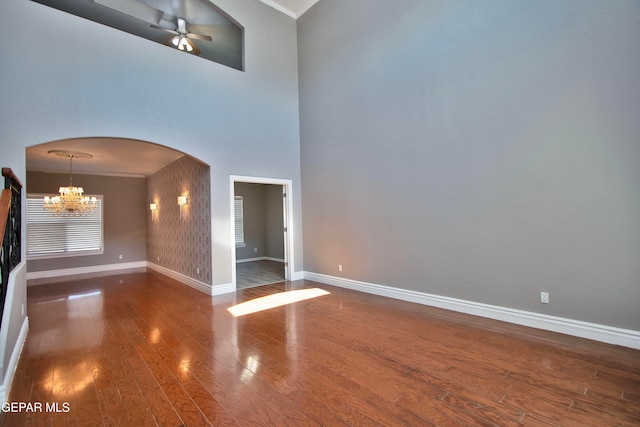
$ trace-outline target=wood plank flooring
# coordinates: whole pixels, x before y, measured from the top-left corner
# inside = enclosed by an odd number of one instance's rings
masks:
[[[279,282],[285,280],[284,263],[271,260],[258,260],[256,261],[236,263],[236,283],[237,289],[241,289]]]
[[[304,281],[256,287],[214,299],[152,271],[28,288],[29,333],[10,395],[11,402],[58,403],[60,412],[7,412],[4,426],[315,426],[381,425],[386,426],[640,426],[640,351],[618,347]],[[330,294],[236,317],[226,309],[236,304],[279,293],[318,287]]]

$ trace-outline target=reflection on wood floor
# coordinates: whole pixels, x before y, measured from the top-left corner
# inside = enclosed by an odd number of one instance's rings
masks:
[[[236,264],[236,273],[237,289],[249,288],[251,287],[274,283],[283,281],[285,279],[284,268],[284,263],[271,260],[257,260],[259,261],[242,262]]]
[[[252,288],[214,298],[156,273],[146,272],[28,288],[29,331],[9,397],[14,402],[57,403],[60,411],[6,413],[5,427],[41,425],[52,426],[340,426],[363,425],[404,426],[640,426],[640,351],[557,334],[306,281],[285,282]],[[250,300],[257,308],[236,317],[227,309]],[[279,298],[300,292],[280,293],[309,288],[303,299]],[[281,304],[263,305],[259,296]]]

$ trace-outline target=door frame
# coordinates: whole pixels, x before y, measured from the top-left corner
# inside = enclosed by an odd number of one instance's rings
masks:
[[[232,282],[234,289],[237,289],[236,266],[235,224],[235,212],[234,208],[235,186],[236,183],[245,183],[264,184],[281,185],[284,191],[283,202],[283,219],[285,270],[285,280],[288,281],[292,280],[294,269],[294,250],[293,221],[292,180],[275,178],[230,175],[230,233],[232,273]]]

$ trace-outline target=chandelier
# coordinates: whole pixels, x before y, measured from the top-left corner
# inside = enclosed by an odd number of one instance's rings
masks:
[[[85,153],[60,150],[50,150],[48,154],[69,158],[70,166],[70,184],[66,187],[59,187],[59,195],[44,197],[44,209],[56,215],[81,215],[90,213],[97,208],[97,197],[93,197],[83,196],[84,191],[82,187],[74,187],[72,181],[72,163],[73,159],[89,159],[93,157],[91,154]]]

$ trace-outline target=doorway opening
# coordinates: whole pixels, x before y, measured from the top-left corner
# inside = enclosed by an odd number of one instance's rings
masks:
[[[291,180],[231,176],[231,198],[232,242],[233,282],[237,290],[290,280],[292,261],[292,242],[290,228],[291,196]]]
[[[140,140],[110,137],[81,137],[47,142],[26,148],[26,180],[29,193],[40,201],[44,195],[54,195],[57,189],[70,183],[69,159],[50,154],[56,151],[90,153],[92,157],[73,163],[73,183],[83,185],[87,195],[102,195],[102,250],[98,253],[82,254],[74,252],[61,256],[57,253],[30,256],[27,277],[31,284],[54,282],[75,274],[105,275],[124,270],[157,271],[205,293],[211,294],[212,285],[210,168],[207,164],[185,153],[166,146]],[[56,242],[71,235],[52,227]],[[33,217],[26,211],[27,235]],[[77,233],[72,238],[86,242],[86,235]],[[186,197],[187,204],[182,206],[177,203],[177,197]],[[28,255],[36,247],[27,240],[26,244]],[[41,229],[34,226],[32,232]]]

